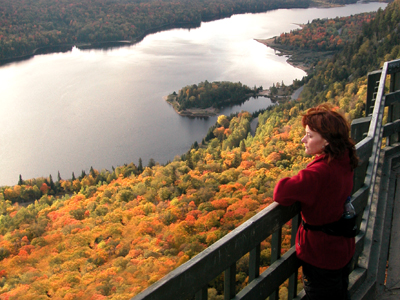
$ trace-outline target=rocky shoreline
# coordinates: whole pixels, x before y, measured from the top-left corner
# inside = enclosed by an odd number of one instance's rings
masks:
[[[174,100],[168,100],[168,96],[164,96],[163,99],[164,100],[174,108],[174,109],[179,115],[187,117],[194,117],[205,118],[218,115],[218,114],[221,111],[217,108],[213,107],[203,108],[205,109],[199,108],[193,108],[181,110],[179,110],[179,104]],[[263,90],[253,96],[269,97],[270,95],[270,91],[268,90]]]
[[[208,117],[217,115],[219,113],[219,109],[212,107],[204,109],[198,108],[196,108],[186,109],[182,111],[177,111],[178,114],[182,116],[191,117]]]
[[[322,51],[300,50],[293,47],[280,44],[275,42],[276,36],[268,39],[255,39],[256,41],[261,43],[275,50],[276,51],[280,51],[276,55],[288,57],[287,62],[291,65],[304,71],[309,75],[312,71],[314,67],[319,61],[324,60],[328,58],[333,56],[334,52],[332,51]]]

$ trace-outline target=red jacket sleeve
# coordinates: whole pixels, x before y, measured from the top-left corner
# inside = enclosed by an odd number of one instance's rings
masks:
[[[298,201],[306,205],[313,205],[318,198],[318,195],[320,195],[319,189],[324,186],[324,167],[320,165],[325,163],[321,162],[320,163],[309,166],[305,169],[301,170],[298,174],[294,176],[281,179],[277,184],[274,190],[274,194],[273,196],[275,201],[282,205],[287,206],[291,205]]]

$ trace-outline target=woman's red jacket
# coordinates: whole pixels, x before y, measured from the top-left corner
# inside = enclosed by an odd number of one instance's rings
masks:
[[[328,162],[326,155],[318,156],[295,176],[281,179],[276,186],[274,192],[274,200],[280,204],[285,206],[289,206],[297,201],[301,203],[301,214],[304,221],[311,225],[321,225],[333,222],[339,220],[342,214],[345,201],[351,194],[353,183],[353,173],[350,166],[350,160],[347,154],[342,157]],[[328,235],[320,231],[305,230],[301,224],[296,237],[296,255],[302,260],[310,264],[320,268],[332,270],[342,268],[350,261],[354,254],[355,250],[355,239]]]

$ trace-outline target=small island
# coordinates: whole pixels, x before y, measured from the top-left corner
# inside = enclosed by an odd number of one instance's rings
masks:
[[[207,80],[198,84],[189,85],[181,89],[178,93],[174,92],[163,99],[173,106],[174,110],[181,116],[196,117],[205,117],[217,115],[221,107],[229,105],[240,104],[252,97],[259,95],[262,91],[262,87],[254,87],[253,89],[239,82],[235,83],[224,81],[219,81],[210,83]]]

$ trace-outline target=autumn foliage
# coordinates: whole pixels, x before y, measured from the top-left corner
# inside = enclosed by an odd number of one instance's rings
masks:
[[[303,49],[323,51],[336,51],[342,49],[346,43],[353,41],[362,31],[363,27],[375,18],[376,12],[369,13],[365,13],[349,16],[351,17],[338,17],[334,19],[315,19],[310,23],[298,30],[294,30],[289,33],[282,33],[276,40],[277,43],[291,46],[297,49]]]
[[[294,118],[289,126],[285,117],[275,125],[275,135],[268,136],[261,133],[255,137],[241,138],[247,146],[243,152],[238,144],[225,146],[228,139],[243,130],[247,133],[250,114],[242,113],[232,118],[220,118],[219,128],[223,128],[220,139],[216,137],[206,145],[191,150],[183,159],[179,158],[165,166],[157,165],[142,172],[124,174],[129,165],[119,168],[118,177],[109,182],[96,180],[102,172],[94,170],[83,178],[77,180],[81,189],[63,197],[46,194],[47,188],[42,189],[43,196],[28,205],[22,205],[5,199],[12,192],[31,189],[27,180],[25,184],[4,189],[1,202],[0,233],[0,267],[1,283],[0,294],[3,299],[30,299],[44,297],[55,299],[128,299],[178,266],[182,264],[270,204],[273,187],[277,178],[290,173],[292,168],[302,168],[309,159],[285,146],[300,139],[301,131],[294,132],[290,129],[301,124]],[[277,157],[288,160],[287,168],[278,165]],[[73,182],[69,185],[62,179],[53,184],[68,186],[73,191]],[[270,252],[264,251],[263,259],[268,266]],[[263,245],[263,249],[268,249],[268,240]]]
[[[300,140],[304,132],[300,122],[303,111],[317,103],[327,101],[340,108],[349,120],[362,114],[366,91],[366,77],[346,77],[346,81],[333,81],[333,77],[347,68],[346,59],[338,56],[335,60],[319,64],[313,76],[307,78],[301,99],[273,106],[257,117],[259,123],[255,136],[249,135],[249,124],[253,117],[247,111],[231,117],[221,116],[209,134],[207,140],[167,165],[151,164],[144,168],[133,163],[118,167],[112,171],[91,169],[90,173],[66,180],[60,177],[55,181],[50,178],[22,180],[15,187],[0,187],[0,299],[129,299],[136,294],[197,254],[271,203],[274,185],[278,179],[298,173],[312,158],[305,156]],[[398,58],[400,53],[396,35],[384,31],[393,22],[397,27],[400,1],[396,0],[383,12],[378,13],[378,19],[388,26],[372,21],[371,35],[382,37],[376,45],[379,62],[388,57]],[[245,255],[237,264],[236,288],[240,289],[248,282]],[[269,267],[271,255],[270,237],[261,243],[261,272]],[[222,291],[221,278],[216,278],[209,286],[209,296],[218,299]],[[282,228],[282,252],[290,247],[290,222]],[[352,60],[356,60],[364,53],[363,47],[374,42],[366,37],[358,48],[353,44]],[[388,55],[380,45],[393,49]],[[376,66],[373,60],[367,67],[373,70]]]

